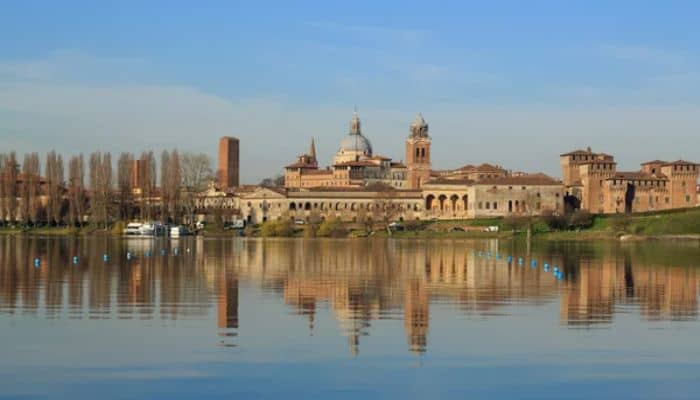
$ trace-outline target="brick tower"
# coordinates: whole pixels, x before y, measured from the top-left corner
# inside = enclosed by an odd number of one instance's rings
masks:
[[[431,165],[430,156],[431,139],[428,134],[428,125],[423,118],[421,114],[419,114],[410,126],[410,134],[406,141],[406,147],[405,160],[408,171],[408,187],[411,189],[419,189],[423,183],[427,182],[430,176]]]

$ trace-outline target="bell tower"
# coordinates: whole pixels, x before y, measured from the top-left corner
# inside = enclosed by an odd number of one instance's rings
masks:
[[[428,125],[419,112],[416,118],[410,126],[410,134],[406,141],[405,150],[405,160],[408,171],[408,187],[411,189],[418,189],[430,178],[431,162],[430,153],[431,139],[428,133]]]

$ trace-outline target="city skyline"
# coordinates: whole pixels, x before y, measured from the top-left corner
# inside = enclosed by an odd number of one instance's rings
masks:
[[[5,148],[23,152],[56,150],[64,154],[99,150],[135,152],[176,148],[207,153],[216,161],[216,140],[223,135],[241,139],[241,181],[249,184],[282,172],[283,160],[293,159],[314,136],[321,165],[327,165],[336,150],[337,138],[347,133],[346,121],[355,104],[362,115],[364,132],[381,153],[396,160],[403,160],[403,140],[416,113],[422,112],[431,125],[435,169],[448,169],[469,163],[494,162],[514,170],[539,171],[559,177],[557,155],[571,149],[591,147],[617,154],[620,165],[628,169],[653,158],[700,160],[697,132],[700,121],[697,34],[691,17],[698,6],[689,2],[655,5],[599,3],[598,7],[543,2],[528,6],[508,1],[500,6],[451,4],[439,10],[408,4],[360,4],[344,9],[333,5],[263,10],[254,5],[214,5],[193,11],[175,3],[165,14],[158,6],[127,3],[98,8],[81,1],[60,5],[41,4],[46,12],[37,16],[30,4],[10,4],[0,18],[6,33],[0,40],[0,134]],[[248,21],[240,15],[265,16]],[[551,35],[559,29],[566,35]]]

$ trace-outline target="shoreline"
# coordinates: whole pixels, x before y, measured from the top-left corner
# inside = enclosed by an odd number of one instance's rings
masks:
[[[425,231],[400,231],[390,235],[383,231],[377,231],[373,234],[365,234],[359,235],[352,232],[337,237],[321,236],[305,236],[303,231],[287,236],[267,236],[259,235],[247,236],[229,231],[222,232],[206,232],[198,236],[209,238],[232,238],[236,237],[247,238],[297,238],[310,240],[319,239],[371,239],[375,238],[388,239],[428,240],[481,239],[495,239],[512,240],[525,239],[525,233],[503,232],[483,232],[477,231],[455,232]],[[558,231],[533,234],[532,240],[539,241],[586,241],[613,240],[621,242],[662,241],[700,241],[700,234],[655,234],[651,235],[633,234],[617,234],[607,231],[584,230],[580,231]],[[10,229],[0,228],[0,236],[18,236],[39,237],[43,236],[60,237],[84,237],[89,235],[110,236],[116,238],[124,237],[126,235],[116,234],[108,230],[80,230],[64,228]]]

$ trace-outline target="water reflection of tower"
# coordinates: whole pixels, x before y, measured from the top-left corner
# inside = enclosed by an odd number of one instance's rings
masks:
[[[404,318],[404,326],[410,351],[417,354],[424,353],[427,348],[427,336],[429,320],[429,302],[427,290],[423,281],[416,279],[412,279],[408,284],[405,291]]]
[[[238,312],[238,280],[235,274],[224,270],[220,285],[218,297],[217,312],[217,325],[219,329],[226,330],[237,329],[239,325]]]

